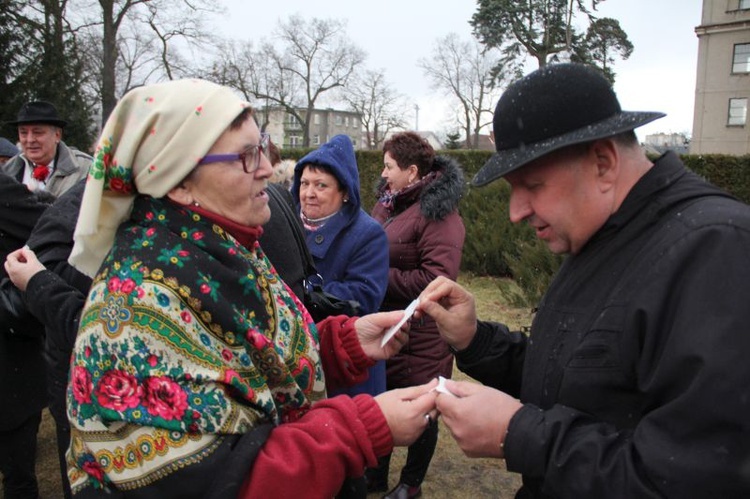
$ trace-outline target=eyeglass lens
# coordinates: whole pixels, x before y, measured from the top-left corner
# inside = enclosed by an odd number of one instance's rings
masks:
[[[260,165],[261,157],[264,151],[267,150],[270,139],[270,135],[266,133],[261,133],[260,142],[258,145],[251,146],[244,152],[240,154],[240,159],[242,160],[243,168],[246,173],[251,173],[257,170]]]

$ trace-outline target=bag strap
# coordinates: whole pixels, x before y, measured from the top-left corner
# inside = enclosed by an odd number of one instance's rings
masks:
[[[314,261],[309,251],[305,238],[299,217],[295,215],[294,211],[288,200],[283,197],[276,189],[283,188],[275,184],[269,184],[267,191],[277,202],[284,216],[292,227],[292,231],[295,241],[302,256],[305,262],[305,282],[311,276],[316,276],[320,277],[315,266]],[[322,285],[322,276],[320,279]]]

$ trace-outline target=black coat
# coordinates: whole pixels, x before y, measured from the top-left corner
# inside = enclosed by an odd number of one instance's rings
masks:
[[[294,221],[285,216],[278,203],[285,202],[291,212],[295,212],[296,208],[291,193],[282,186],[277,184],[268,184],[268,190],[274,190],[275,195],[269,194],[269,206],[271,213],[271,218],[263,227],[263,235],[259,238],[259,242],[264,252],[286,284],[290,287],[300,300],[304,299],[303,281],[306,276],[306,264],[304,256],[298,246],[290,223],[298,223],[301,231],[301,222],[297,216]]]
[[[674,153],[668,153],[639,181],[616,212],[578,254],[567,259],[543,299],[534,320],[529,341],[520,333],[513,334],[501,325],[479,322],[477,334],[469,347],[456,355],[459,368],[478,380],[520,397],[525,406],[512,417],[504,446],[507,468],[524,475],[524,487],[518,497],[626,498],[663,497],[750,497],[750,363],[746,362],[750,352],[750,209],[685,169]]]
[[[40,411],[46,404],[45,373],[45,364],[43,354],[43,326],[36,320],[27,316],[18,321],[6,320],[5,306],[0,303],[0,408],[0,430],[8,430],[16,427],[31,415]],[[0,173],[0,264],[0,276],[6,277],[4,263],[7,255],[25,244],[35,224],[48,205],[24,186],[6,174]]]
[[[28,283],[26,292],[23,297],[25,306],[28,312],[39,319],[45,326],[45,348],[48,364],[48,386],[51,408],[56,405],[55,415],[64,413],[65,394],[70,358],[78,327],[78,318],[92,280],[74,268],[67,261],[73,246],[73,236],[85,185],[85,178],[60,196],[56,201],[40,218],[28,240],[28,245],[49,271],[37,274]]]

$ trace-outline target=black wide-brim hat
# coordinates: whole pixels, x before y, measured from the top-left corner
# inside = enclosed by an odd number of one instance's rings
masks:
[[[566,63],[546,66],[511,84],[501,97],[494,112],[493,129],[496,151],[475,176],[472,181],[473,186],[482,186],[507,174],[542,156],[567,146],[613,136],[634,129],[664,116],[661,112],[638,112],[622,111],[617,98],[609,82],[598,70],[582,64]]]
[[[48,124],[63,128],[67,125],[67,121],[60,118],[56,108],[53,104],[45,101],[33,101],[24,104],[19,111],[16,120],[7,123],[13,125],[29,124],[33,123],[38,124]]]

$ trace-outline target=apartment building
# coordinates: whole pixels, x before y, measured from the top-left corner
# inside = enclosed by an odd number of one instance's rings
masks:
[[[748,123],[748,101],[750,97],[750,0],[703,0],[702,23],[695,30],[699,40],[694,118],[690,154],[721,154],[742,155],[750,153],[750,127]]]
[[[362,118],[359,113],[328,108],[329,109],[313,109],[310,125],[310,147],[316,147],[326,142],[335,135],[346,134],[351,138],[355,149],[365,148],[366,144],[363,132]],[[290,147],[303,147],[303,128],[291,113],[282,108],[261,108],[257,114],[262,126],[265,126],[265,131],[271,134],[272,140],[283,148]],[[303,118],[306,114],[306,109],[298,109],[297,111]]]

